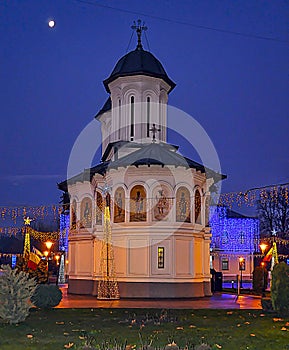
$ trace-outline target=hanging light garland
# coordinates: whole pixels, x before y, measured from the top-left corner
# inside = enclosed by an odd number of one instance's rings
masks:
[[[11,237],[12,236],[16,236],[20,235],[24,236],[26,232],[26,230],[29,230],[29,234],[35,239],[44,242],[48,240],[55,241],[59,240],[60,233],[57,231],[43,232],[32,229],[34,228],[28,227],[30,228],[24,227],[20,228],[12,227],[0,227],[0,236],[7,236]]]
[[[267,202],[265,201],[273,200],[277,201],[278,196],[282,196],[287,204],[289,204],[289,183],[285,183],[283,184],[279,184],[267,186],[253,188],[245,191],[225,193],[220,195],[219,202],[220,205],[229,207],[230,209],[235,204],[240,207],[240,206],[245,205],[251,207],[255,206],[257,199],[260,199],[262,203]]]
[[[60,214],[63,210],[63,205],[57,204],[58,205],[52,204],[51,205],[33,206],[13,206],[15,207],[7,206],[0,206],[0,219],[5,220],[11,220],[15,224],[17,223],[17,219],[29,216],[35,219],[43,219],[47,217],[52,217],[56,221]]]
[[[245,191],[232,192],[221,194],[219,198],[219,204],[222,206],[226,206],[230,208],[235,204],[240,207],[240,206],[245,205],[251,207],[255,206],[257,198],[264,202],[271,200],[277,200],[277,197],[281,195],[285,200],[288,205],[289,201],[289,183],[284,183],[282,184],[278,184],[266,186],[252,188]],[[47,217],[53,217],[54,220],[57,220],[67,204],[49,204],[51,205],[31,206],[0,206],[0,220],[10,220],[16,225],[18,218],[28,217],[26,216],[32,217],[36,220],[39,219],[43,219]]]

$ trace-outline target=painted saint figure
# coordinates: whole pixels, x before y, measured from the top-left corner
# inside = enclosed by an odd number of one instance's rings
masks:
[[[140,216],[143,210],[143,197],[142,199],[140,191],[137,191],[137,194],[135,199],[136,213],[137,214],[136,217],[140,218]]]
[[[125,205],[125,201],[124,190],[121,188],[120,188],[116,191],[115,195],[114,204],[114,222],[118,223],[126,221],[125,220],[125,211],[124,207]]]

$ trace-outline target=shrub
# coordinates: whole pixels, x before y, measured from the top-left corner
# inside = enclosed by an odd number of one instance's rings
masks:
[[[11,324],[17,323],[21,322],[25,320],[29,314],[30,305],[29,300],[32,296],[35,290],[36,286],[36,282],[34,279],[30,279],[28,274],[22,271],[19,272],[17,269],[12,270],[9,265],[2,265],[3,273],[0,278],[0,317],[5,321]]]
[[[253,290],[257,293],[262,293],[264,287],[264,291],[266,289],[268,282],[268,273],[267,269],[261,266],[258,266],[254,269],[253,274]]]
[[[289,315],[289,266],[283,262],[275,265],[272,272],[272,281],[271,294],[273,309],[278,312],[285,315]]]
[[[262,298],[261,301],[262,309],[266,312],[272,312],[273,310],[272,302],[271,298],[265,297],[266,298]]]
[[[49,285],[39,284],[36,289],[34,294],[31,299],[31,301],[36,307],[41,308],[50,308],[54,307],[58,305],[62,299],[62,292],[57,285]]]

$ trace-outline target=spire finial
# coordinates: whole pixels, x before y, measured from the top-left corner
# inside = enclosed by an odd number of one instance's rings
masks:
[[[131,27],[132,29],[136,31],[138,39],[137,50],[141,50],[143,49],[141,39],[142,32],[147,30],[147,26],[143,25],[146,24],[139,19],[136,21],[138,22],[134,21],[132,26]]]

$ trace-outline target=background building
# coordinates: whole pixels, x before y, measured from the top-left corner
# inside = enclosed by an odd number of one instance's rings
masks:
[[[259,221],[257,218],[247,217],[223,206],[219,206],[213,210],[210,220],[210,224],[212,236],[211,247],[211,267],[217,271],[223,273],[223,280],[228,281],[235,280],[238,273],[240,275],[239,265],[241,257],[243,260],[243,268],[242,275],[244,280],[250,280],[254,269],[254,252],[259,252]]]

